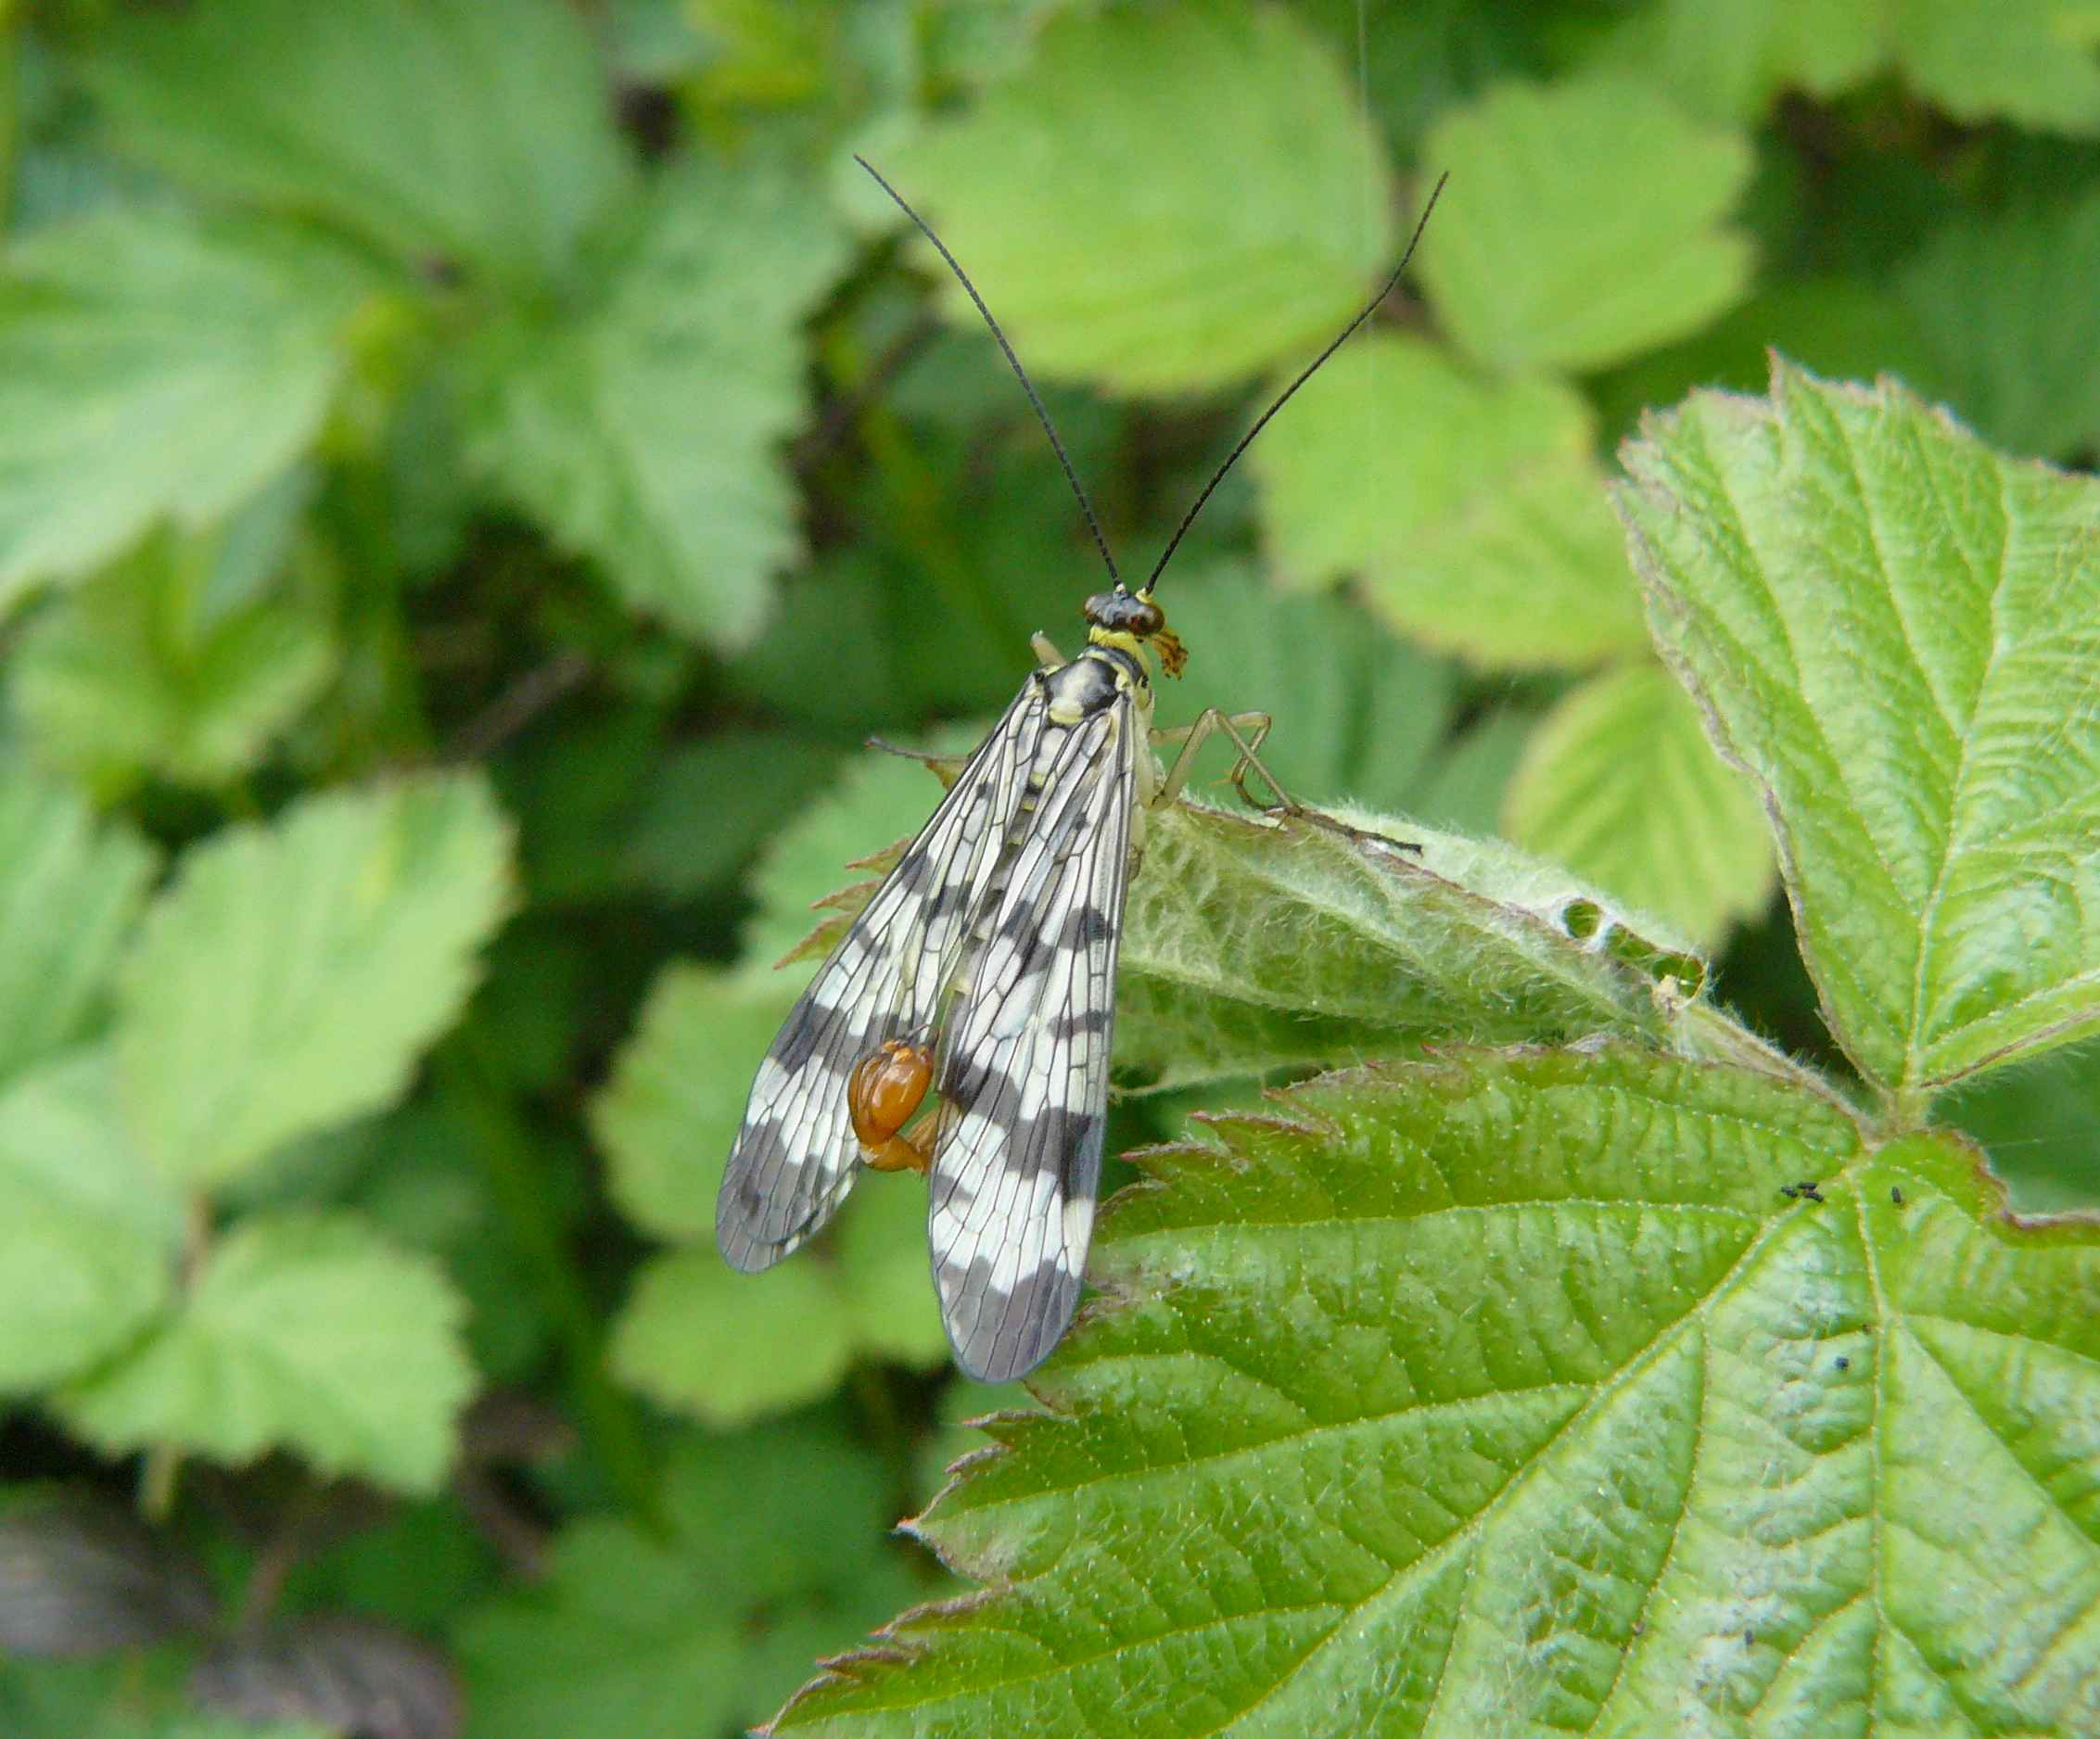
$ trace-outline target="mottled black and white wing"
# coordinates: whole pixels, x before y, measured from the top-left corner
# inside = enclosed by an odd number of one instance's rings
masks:
[[[732,1267],[759,1271],[789,1254],[830,1220],[853,1181],[859,1153],[846,1090],[854,1063],[887,1039],[923,1035],[935,1020],[946,987],[1009,858],[1046,730],[1047,707],[1041,682],[1032,676],[791,1011],[757,1073],[718,1199],[717,1243]]]
[[[959,973],[955,1013],[941,1044],[935,1084],[945,1101],[930,1178],[929,1242],[944,1321],[961,1367],[981,1380],[1002,1381],[1034,1367],[1055,1344],[1075,1312],[1091,1228],[1105,1125],[1115,976],[1138,766],[1132,707],[1123,698],[1047,744],[1031,824],[981,915]]]

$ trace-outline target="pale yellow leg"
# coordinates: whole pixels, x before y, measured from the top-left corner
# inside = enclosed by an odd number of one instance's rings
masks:
[[[1161,786],[1156,802],[1171,802],[1181,793],[1193,768],[1193,757],[1209,736],[1222,731],[1239,752],[1229,777],[1236,790],[1248,806],[1266,811],[1296,812],[1300,807],[1259,758],[1258,751],[1273,724],[1270,716],[1257,711],[1228,715],[1209,707],[1191,725],[1153,731],[1153,743],[1163,745],[1177,743],[1182,744]],[[1258,802],[1247,790],[1245,776],[1250,768],[1260,775],[1276,802]]]

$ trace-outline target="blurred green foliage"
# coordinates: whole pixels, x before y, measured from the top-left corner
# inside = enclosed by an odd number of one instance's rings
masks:
[[[1160,695],[1165,725],[1213,704],[1276,715],[1266,758],[1294,793],[1511,841],[1713,958],[1719,995],[1783,1047],[1857,1088],[1908,1102],[2048,1038],[1922,1002],[1935,948],[1960,949],[1970,886],[1892,958],[1857,915],[1903,875],[1871,802],[1790,840],[1789,907],[1758,792],[1706,739],[1757,765],[1845,718],[1830,767],[1961,755],[1926,724],[1945,688],[1829,668],[1746,700],[1695,635],[1653,632],[1608,491],[1616,443],[1698,386],[1763,391],[1771,348],[1827,375],[1893,374],[2002,449],[2089,470],[2100,451],[2100,12],[2072,0],[1553,4],[1074,0],[40,0],[0,8],[0,1731],[27,1739],[226,1739],[256,1733],[717,1735],[768,1717],[826,1654],[959,1581],[886,1528],[927,1502],[971,1413],[1029,1403],[949,1376],[908,1189],[863,1188],[824,1250],[754,1281],[714,1260],[711,1198],[753,1066],[801,979],[774,970],[857,860],[915,831],[937,788],[862,739],[961,745],[1012,694],[1038,628],[1071,651],[1098,566],[1058,466],[967,302],[850,159],[863,151],[933,218],[1015,338],[1126,564],[1140,571],[1250,418],[1358,306],[1440,171],[1452,175],[1408,287],[1304,391],[1214,498],[1162,585],[1191,667]],[[1648,990],[1619,1010],[1582,975],[1528,1003],[1508,948],[1421,965],[1438,934],[1491,921],[1454,892],[1302,950],[1303,1000],[1199,1057],[1189,947],[1232,948],[1156,882],[1130,955],[1126,1062],[1188,1089],[1118,1102],[1112,1149],[1180,1136],[1185,1113],[1248,1104],[1250,1070],[1420,1039],[1568,1035],[1562,994],[1598,1029],[1653,1035]],[[1963,1085],[1940,1105],[2033,1209],[2100,1204],[2091,1047]],[[2070,817],[2095,704],[2090,641],[2072,639],[2060,690],[1974,721],[1988,748],[2046,718]],[[2092,992],[2038,901],[2030,959],[1962,982],[2088,1021]],[[1229,843],[1190,831],[1158,850],[1223,900],[1289,901]],[[943,1511],[950,1557],[1002,1576],[1019,1548]],[[1648,452],[1648,481],[1693,493],[1688,444],[1716,416]],[[2014,471],[1916,438],[1978,500]],[[1039,1452],[1005,1500],[1021,1512],[1079,1474]],[[1674,596],[1677,520],[1629,505]],[[1873,565],[1840,515],[1810,555],[1854,576]],[[1318,1189],[1343,1160],[1283,1145],[1279,1171]],[[1563,1132],[1613,1176],[1603,1123]],[[1797,819],[1818,797],[1775,781],[1763,794]],[[1943,1154],[1902,1174],[1961,1190]],[[1824,626],[1872,639],[1869,607]]]

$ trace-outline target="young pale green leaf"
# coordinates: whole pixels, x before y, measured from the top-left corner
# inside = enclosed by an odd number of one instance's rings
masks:
[[[1504,830],[1513,841],[1596,882],[1638,908],[1660,913],[1702,945],[1713,945],[1731,922],[1762,909],[1772,890],[1774,865],[1769,831],[1756,796],[1737,771],[1721,761],[1706,740],[1696,709],[1667,671],[1642,661],[1594,679],[1567,696],[1537,729],[1507,797]]]
[[[1699,695],[1724,752],[1749,769],[1773,814],[1801,945],[1832,1031],[1867,1076],[1912,1104],[1936,1085],[2073,1037],[2100,1022],[2100,709],[2093,706],[2091,675],[2100,661],[2100,483],[2003,458],[1890,382],[1872,391],[1827,384],[1781,363],[1766,401],[1700,394],[1623,451],[1633,481],[1620,496],[1661,643]]]
[[[1901,295],[1919,321],[1934,361],[1936,376],[1957,409],[1987,436],[2019,451],[2061,455],[2100,445],[2100,373],[2089,365],[2100,346],[2100,301],[2091,291],[2100,273],[2100,192],[2076,202],[2028,209],[1948,227],[1901,273]]]
[[[2005,119],[2031,127],[2091,135],[2100,133],[2100,62],[2092,52],[2100,36],[2100,18],[2073,0],[2002,0],[1983,7],[1966,0],[1902,0],[1891,38],[1897,62],[1908,78],[1938,107],[1965,121],[1982,121]]]
[[[104,1014],[110,978],[156,872],[156,853],[123,821],[98,822],[80,794],[34,772],[18,754],[0,757],[0,1083],[83,1037]]]
[[[1285,9],[1225,1],[1215,5],[1115,9],[1053,19],[1025,67],[957,120],[935,124],[876,164],[929,217],[969,271],[1036,374],[1096,380],[1128,393],[1217,387],[1318,347],[1365,299],[1368,276],[1394,247],[1386,167],[1334,55]],[[959,286],[947,286],[948,310],[959,322],[978,319]]]
[[[105,786],[120,786],[150,770],[182,782],[213,786],[248,770],[276,734],[312,701],[335,669],[336,650],[326,624],[315,610],[292,599],[267,597],[226,610],[214,609],[210,595],[216,552],[163,532],[50,606],[32,622],[14,657],[17,704],[45,754]]]
[[[2018,1225],[1959,1146],[1925,1137],[1871,1153],[1838,1105],[1775,1082],[1611,1047],[1580,1053],[1482,1053],[1328,1078],[1280,1097],[1266,1114],[1215,1119],[1212,1143],[1151,1154],[1154,1183],[1121,1197],[1098,1231],[1096,1274],[1107,1291],[1036,1383],[1054,1412],[996,1426],[1004,1452],[968,1466],[913,1529],[986,1593],[897,1619],[880,1652],[845,1657],[776,1720],[781,1735],[1063,1732],[1103,1724],[1156,1734],[1432,1734],[1678,1732],[2071,1733],[2100,1720],[2099,1566],[2087,1471],[2099,1449],[2100,1225]]]
[[[1420,274],[1446,330],[1470,354],[1496,367],[1596,368],[1698,329],[1738,298],[1749,286],[1751,260],[1748,239],[1721,224],[1750,173],[1751,150],[1740,133],[1689,121],[1650,85],[1620,76],[1595,75],[1542,86],[1507,84],[1436,125],[1423,146],[1423,161],[1458,170],[1452,208],[1440,215],[1422,240]]]
[[[663,1488],[673,1513],[668,1536],[602,1519],[572,1524],[554,1542],[546,1578],[471,1616],[459,1641],[472,1709],[467,1739],[572,1739],[590,1733],[627,1739],[692,1739],[749,1725],[805,1675],[810,1655],[835,1649],[914,1591],[900,1555],[883,1537],[894,1516],[883,1466],[834,1425],[804,1419],[731,1438],[682,1443],[667,1470]]]
[[[1471,841],[1357,811],[1307,815],[1283,825],[1183,803],[1148,817],[1143,865],[1129,892],[1120,970],[1115,1060],[1119,1080],[1147,1086],[1182,1085],[1287,1067],[1327,1066],[1394,1053],[1456,1034],[1488,1042],[1549,1041],[1607,1032],[1659,1035],[1668,1021],[1651,975],[1630,968],[1607,946],[1616,918],[1582,940],[1571,933],[1572,908],[1610,912],[1615,904],[1567,872],[1494,842]],[[1675,975],[1703,978],[1695,961]],[[1661,947],[1682,951],[1682,942],[1663,936]]]
[[[149,917],[122,972],[117,1040],[124,1099],[134,1131],[167,1176],[210,1187],[254,1166],[282,1143],[382,1108],[404,1088],[418,1053],[456,1018],[477,977],[476,952],[503,917],[508,896],[508,829],[478,778],[454,775],[419,778],[377,790],[307,796],[274,824],[235,826],[192,850]]]
[[[614,1376],[665,1408],[717,1429],[737,1427],[822,1399],[839,1385],[853,1353],[854,1322],[836,1285],[816,1263],[791,1262],[756,1278],[730,1270],[711,1245],[697,1245],[656,1256],[644,1266],[614,1326],[609,1362]]]
[[[924,1189],[914,1177],[869,1176],[848,1200],[827,1243],[833,1261],[788,1263],[756,1278],[730,1272],[712,1248],[715,1199],[757,1065],[809,973],[808,968],[773,973],[762,966],[734,975],[702,967],[674,968],[662,978],[606,1091],[592,1106],[592,1129],[611,1161],[611,1192],[637,1225],[694,1246],[658,1258],[645,1270],[615,1330],[614,1365],[621,1379],[662,1403],[717,1426],[733,1425],[820,1398],[834,1387],[856,1352],[931,1364],[945,1355],[946,1342],[927,1273]]]
[[[1880,6],[1831,5],[1824,0],[1667,0],[1624,18],[1596,58],[1602,63],[1620,63],[1656,83],[1697,113],[1732,121],[1756,122],[1778,92],[1792,87],[1827,97],[1875,71],[1885,58],[1886,17]]]
[[[292,1450],[325,1472],[355,1474],[389,1488],[428,1493],[441,1482],[456,1449],[456,1421],[476,1380],[459,1335],[464,1308],[439,1264],[393,1248],[350,1216],[248,1215],[215,1247],[185,1296],[147,1336],[56,1399],[69,1426],[113,1453],[168,1443],[238,1465],[274,1448]]]
[[[1637,600],[1595,457],[1595,418],[1572,388],[1540,375],[1485,381],[1457,366],[1433,346],[1413,337],[1370,336],[1337,354],[1307,385],[1251,455],[1263,483],[1263,526],[1279,566],[1297,585],[1322,584],[1346,574],[1361,575],[1368,599],[1406,634],[1492,666],[1585,666],[1610,653],[1646,645]]]
[[[110,1058],[100,1047],[56,1059],[13,1078],[0,1095],[0,1390],[33,1390],[68,1378],[124,1343],[157,1314],[170,1295],[183,1233],[182,1202],[153,1172],[121,1121]]]
[[[580,235],[629,179],[594,42],[579,17],[557,0],[516,0],[496,8],[476,0],[370,0],[348,8],[312,0],[230,0],[173,14],[126,14],[89,69],[120,148],[209,192],[337,222],[420,270],[434,261],[467,262],[524,282],[556,280],[568,265]]]
[[[692,160],[660,178],[635,235],[604,267],[604,293],[585,312],[515,316],[479,352],[476,452],[502,488],[566,546],[597,561],[630,602],[693,637],[730,649],[750,641],[766,609],[765,579],[795,553],[794,490],[776,449],[803,415],[805,362],[797,324],[844,261],[843,235],[811,189],[770,163]]]
[[[345,371],[341,331],[372,283],[354,257],[312,237],[250,225],[194,223],[166,206],[136,210],[114,208],[36,233],[9,250],[0,298],[0,609],[39,579],[80,575],[116,555],[162,515],[193,528],[221,518],[293,464],[314,440]]]

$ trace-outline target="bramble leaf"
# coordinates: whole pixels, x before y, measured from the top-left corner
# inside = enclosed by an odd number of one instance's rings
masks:
[[[749,641],[768,606],[764,581],[797,550],[793,488],[777,449],[803,415],[805,359],[796,324],[843,264],[843,236],[814,191],[769,163],[725,165],[695,158],[659,177],[633,234],[611,250],[595,275],[601,286],[589,308],[518,315],[503,324],[476,354],[475,455],[503,489],[566,547],[593,558],[630,602],[693,637],[730,650]]]
[[[517,0],[495,9],[473,0],[368,0],[349,8],[309,0],[230,0],[173,14],[126,14],[90,67],[120,148],[209,192],[339,223],[418,270],[438,262],[480,265],[524,284],[559,280],[592,218],[625,187],[629,172],[592,38],[579,16],[556,0]]]
[[[335,668],[336,650],[325,621],[312,603],[269,595],[225,608],[210,597],[216,552],[162,533],[53,603],[32,623],[14,659],[19,705],[47,755],[105,786],[120,786],[149,769],[184,782],[211,786],[243,773],[260,757],[272,739],[313,700]]]
[[[1962,0],[1903,0],[1890,37],[1899,66],[1922,92],[1951,115],[1977,122],[2003,117],[2025,125],[2088,135],[2100,133],[2100,66],[2092,51],[2100,37],[2100,21],[2074,0],[2013,0],[1981,8]]]
[[[2001,457],[1890,382],[1874,390],[1824,383],[1782,362],[1767,400],[1700,394],[1623,451],[1632,483],[1620,495],[1661,644],[1701,698],[1724,752],[1748,768],[1772,810],[1801,943],[1832,1031],[1865,1073],[1913,1107],[1934,1087],[2092,1031],[2100,1011],[2100,713],[2090,702],[2100,654],[2100,482]]]
[[[1358,573],[1368,600],[1404,633],[1489,666],[1585,666],[1613,652],[1646,646],[1636,597],[1595,455],[1595,418],[1571,387],[1541,375],[1482,380],[1419,338],[1369,335],[1335,355],[1305,387],[1251,456],[1262,481],[1264,527],[1278,566],[1292,584],[1317,585]]]
[[[1643,661],[1594,679],[1572,692],[1539,725],[1507,797],[1504,831],[1518,844],[1604,886],[1636,908],[1657,912],[1705,946],[1713,945],[1729,923],[1761,910],[1770,894],[1775,872],[1769,830],[1753,791],[1707,743],[1695,708],[1666,671]]]
[[[1119,1198],[1097,1233],[1098,1275],[1107,1293],[1035,1383],[1053,1413],[997,1425],[1004,1453],[974,1463],[912,1530],[986,1592],[895,1622],[881,1652],[844,1657],[776,1720],[781,1735],[1062,1731],[1101,1723],[1159,1734],[1658,1733],[1696,1719],[1718,1733],[1761,1718],[1781,1731],[2075,1732],[2100,1713],[2100,1640],[2083,1618],[2100,1590],[2088,1488],[2100,1368],[2100,1225],[2017,1226],[1957,1144],[1920,1137],[1873,1152],[1838,1104],[1779,1083],[1612,1047],[1583,1053],[1483,1054],[1330,1077],[1280,1096],[1265,1114],[1216,1118],[1205,1145],[1159,1149],[1144,1161],[1156,1181]]]
[[[124,1343],[154,1316],[170,1297],[184,1229],[182,1202],[155,1174],[121,1121],[109,1055],[100,1046],[61,1057],[16,1075],[0,1093],[0,1390],[33,1390],[70,1377]]]
[[[120,553],[163,515],[192,530],[221,519],[299,460],[315,439],[346,371],[343,329],[373,282],[355,256],[315,236],[251,224],[193,222],[167,208],[108,209],[35,233],[11,248],[0,297],[0,609],[12,605],[34,581],[79,576]]]
[[[1461,348],[1493,367],[1587,369],[1618,361],[1699,328],[1736,301],[1748,288],[1751,259],[1747,238],[1721,223],[1750,174],[1750,143],[1737,132],[1689,121],[1650,85],[1620,76],[1592,75],[1546,86],[1508,83],[1440,121],[1423,143],[1425,163],[1463,167],[1463,193],[1423,235],[1419,273],[1442,322]]]
[[[98,822],[81,795],[33,770],[19,754],[0,757],[0,1083],[83,1039],[104,1017],[116,962],[133,930],[157,869],[157,854],[131,825],[121,820]]]
[[[962,119],[939,122],[888,152],[876,164],[957,251],[1036,374],[1101,382],[1129,393],[1219,386],[1317,348],[1358,308],[1394,243],[1382,153],[1364,127],[1342,67],[1288,10],[1227,2],[1214,6],[1110,10],[1053,19],[1018,74],[986,93]],[[948,309],[959,322],[978,319],[957,286],[943,285]],[[872,188],[863,207],[872,213],[888,209]]]
[[[503,917],[508,897],[508,829],[477,777],[421,777],[382,789],[307,796],[273,825],[233,827],[186,854],[173,884],[155,905],[122,971],[117,1047],[124,1101],[140,1140],[168,1177],[210,1187],[253,1167],[282,1143],[382,1108],[404,1088],[418,1053],[454,1020],[477,978],[476,952]]]
[[[1827,97],[1873,72],[1885,57],[1886,17],[1881,7],[1829,6],[1814,0],[1666,0],[1663,4],[1629,16],[1618,25],[1602,57],[1637,69],[1698,112],[1725,120],[1755,121],[1779,91],[1792,87]]]
[[[456,1419],[475,1383],[458,1332],[464,1307],[439,1265],[426,1258],[401,1253],[352,1217],[256,1214],[248,1215],[217,1245],[185,1295],[139,1343],[57,1397],[58,1411],[73,1428],[113,1453],[169,1442],[225,1461],[242,1464],[274,1447],[293,1450],[327,1473],[357,1473],[381,1485],[426,1494],[439,1487],[456,1448]]]

